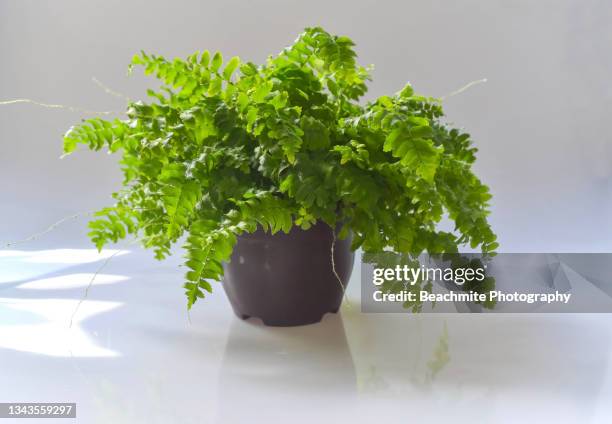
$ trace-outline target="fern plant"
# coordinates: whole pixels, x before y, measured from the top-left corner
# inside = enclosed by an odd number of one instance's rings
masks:
[[[366,253],[387,250],[410,254],[456,252],[464,243],[490,254],[497,247],[496,238],[487,221],[489,191],[470,170],[476,154],[469,135],[444,123],[440,100],[415,94],[411,86],[363,105],[358,101],[367,90],[368,70],[357,64],[353,43],[348,37],[331,35],[321,28],[307,28],[294,43],[262,64],[242,63],[237,56],[224,63],[221,53],[197,52],[184,59],[170,60],[143,52],[133,58],[130,69],[139,66],[162,81],[159,90],[148,90],[151,102],[129,102],[126,120],[87,119],[64,135],[64,153],[69,154],[81,143],[94,150],[106,149],[119,153],[124,179],[122,188],[113,194],[115,204],[98,212],[90,225],[90,237],[99,249],[130,234],[139,238],[145,248],[153,249],[157,259],[164,259],[178,240],[184,239],[188,308],[212,289],[210,282],[222,278],[222,263],[229,259],[237,236],[263,228],[269,232],[290,231],[294,225],[307,229],[319,219],[332,226],[342,222],[341,238],[353,233],[352,249],[362,248]],[[452,232],[438,230],[438,224],[445,215],[457,225]]]

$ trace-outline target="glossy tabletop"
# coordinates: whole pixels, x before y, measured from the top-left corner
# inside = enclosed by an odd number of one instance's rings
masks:
[[[92,249],[52,249],[0,251],[0,399],[5,402],[77,402],[77,423],[110,423],[387,422],[499,422],[611,423],[612,419],[612,324],[612,316],[590,314],[459,315],[363,314],[359,306],[359,267],[355,268],[347,298],[339,315],[327,315],[320,324],[293,328],[268,328],[255,321],[241,321],[234,316],[220,286],[209,297],[195,306],[188,317],[181,287],[182,273],[179,254],[160,264],[149,253],[135,250],[97,252]],[[96,272],[100,271],[87,295],[85,291]]]

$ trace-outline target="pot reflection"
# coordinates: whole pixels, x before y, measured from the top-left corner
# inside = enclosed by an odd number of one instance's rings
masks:
[[[354,364],[347,342],[342,317],[338,314],[327,314],[319,324],[297,327],[265,327],[257,320],[242,321],[236,318],[232,322],[220,371],[218,423],[244,422],[245,412],[251,410],[259,422],[275,422],[285,416],[290,422],[294,422],[297,413],[301,420],[322,416],[321,404],[325,404],[325,417],[346,414],[346,401],[357,394]],[[295,404],[296,397],[302,399],[300,410],[280,407],[284,405]],[[316,399],[317,411],[309,407],[309,399]]]

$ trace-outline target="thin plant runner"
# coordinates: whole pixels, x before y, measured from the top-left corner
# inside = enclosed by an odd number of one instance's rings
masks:
[[[440,100],[416,95],[409,84],[393,96],[383,96],[364,105],[358,102],[367,90],[368,70],[357,64],[353,43],[348,37],[331,35],[320,28],[308,28],[288,47],[262,65],[243,63],[235,56],[224,64],[221,53],[197,52],[187,58],[170,60],[143,52],[133,58],[132,66],[141,66],[163,82],[159,90],[147,90],[152,102],[128,102],[127,120],[88,119],[66,132],[63,151],[68,155],[81,143],[96,151],[104,148],[120,154],[124,180],[123,187],[113,195],[117,203],[98,212],[90,225],[90,237],[99,249],[130,234],[139,236],[145,248],[153,249],[158,260],[167,257],[173,244],[186,234],[186,291],[189,309],[223,274],[222,262],[229,260],[237,235],[254,232],[259,226],[270,232],[289,232],[294,225],[307,229],[319,220],[333,227],[341,221],[340,239],[353,232],[352,249],[362,248],[366,253],[387,250],[410,254],[456,252],[464,243],[490,254],[497,248],[496,237],[487,222],[489,190],[471,171],[476,151],[468,135],[444,123]],[[454,231],[442,231],[436,226],[445,215],[455,223]]]

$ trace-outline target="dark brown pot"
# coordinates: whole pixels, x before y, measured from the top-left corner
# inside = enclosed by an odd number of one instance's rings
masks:
[[[342,283],[342,287],[332,270],[331,249],[333,239],[332,229],[325,223],[319,222],[306,231],[295,226],[288,234],[281,232],[272,235],[259,229],[254,233],[238,237],[230,262],[224,265],[224,288],[235,313],[241,318],[258,317],[268,326],[296,326],[310,324],[319,322],[325,313],[338,311],[342,301],[343,293],[352,271],[354,255],[350,248],[350,237],[343,240],[337,239],[334,250],[334,259],[335,269]]]

